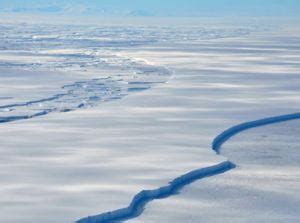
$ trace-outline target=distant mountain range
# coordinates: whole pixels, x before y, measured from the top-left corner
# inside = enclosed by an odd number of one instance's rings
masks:
[[[59,6],[55,6],[35,7],[18,7],[0,8],[0,14],[1,12],[12,13],[38,13],[59,14],[73,14],[88,15],[119,16],[140,16],[145,17],[159,15],[153,11],[141,9],[127,10],[114,9],[106,8],[92,8],[78,5],[72,6],[68,6],[68,5],[63,7]]]
[[[0,13],[36,13],[74,15],[121,16],[143,16],[141,17],[150,16],[225,16],[223,15],[245,16],[300,16],[300,0],[285,0],[283,1],[273,0],[191,0],[183,1],[185,0],[100,0],[96,1],[76,0],[0,0]]]

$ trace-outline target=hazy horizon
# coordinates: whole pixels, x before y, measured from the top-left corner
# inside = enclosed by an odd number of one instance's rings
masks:
[[[34,14],[47,14],[72,15],[76,16],[80,15],[105,16],[112,16],[155,17],[205,17],[228,16],[248,16],[281,17],[299,17],[300,5],[300,1],[294,0],[287,0],[283,1],[277,0],[267,0],[263,1],[259,0],[213,0],[209,1],[193,0],[186,1],[178,0],[166,0],[162,1],[154,0],[149,1],[127,0],[112,0],[90,1],[89,2],[82,0],[24,0],[2,0],[0,3],[0,13]]]

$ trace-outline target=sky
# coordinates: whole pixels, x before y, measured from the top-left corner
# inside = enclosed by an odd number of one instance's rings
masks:
[[[300,0],[0,0],[0,13],[8,12],[23,13],[68,14],[116,16],[176,16],[194,16],[198,17],[205,16],[289,16],[300,16]]]

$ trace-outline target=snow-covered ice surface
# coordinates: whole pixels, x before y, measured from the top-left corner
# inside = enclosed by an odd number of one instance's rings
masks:
[[[4,41],[1,46],[0,62],[1,76],[1,96],[0,106],[1,116],[30,117],[36,114],[74,110],[78,108],[90,107],[102,102],[121,98],[132,92],[149,89],[152,85],[165,82],[171,74],[166,68],[152,65],[144,61],[139,61],[124,57],[118,55],[118,47],[129,47],[133,45],[146,44],[152,40],[145,40],[141,42],[138,37],[131,39],[128,35],[133,31],[114,29],[110,34],[106,28],[96,28],[72,26],[20,25],[1,25],[0,31]],[[49,33],[57,33],[55,35]]]
[[[127,216],[130,221],[139,222],[299,222],[300,218],[299,133],[300,121],[296,120],[250,129],[236,135],[222,145],[220,156],[212,150],[212,142],[215,137],[232,126],[254,120],[299,112],[300,31],[294,28],[282,27],[266,30],[252,26],[233,28],[227,25],[216,27],[197,25],[171,28],[162,26],[148,27],[107,27],[57,26],[2,24],[1,29],[2,38],[6,40],[1,46],[0,61],[0,122],[9,121],[0,125],[0,166],[0,217],[3,222],[12,223],[50,223],[73,222],[88,216],[92,216],[127,207],[134,196],[141,191],[167,186],[169,181],[195,170],[201,170],[198,181],[190,182],[175,196],[149,202],[145,209],[133,214],[141,216]],[[237,165],[205,175],[206,168],[226,163],[228,159]],[[16,122],[10,122],[9,117],[22,117]],[[35,114],[49,115],[35,118]]]

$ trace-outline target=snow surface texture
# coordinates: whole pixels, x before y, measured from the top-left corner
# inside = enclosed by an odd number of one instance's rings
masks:
[[[180,189],[181,189],[195,181],[203,178],[221,174],[234,168],[235,168],[235,164],[229,161],[213,166],[209,167],[192,171],[181,176],[175,179],[166,186],[153,190],[146,190],[142,191],[135,196],[129,206],[125,208],[110,212],[104,213],[98,216],[88,217],[78,221],[78,223],[91,223],[114,222],[127,220],[141,215],[147,203],[152,200],[165,198],[178,193]],[[249,129],[271,124],[289,121],[291,120],[300,119],[300,112],[295,114],[291,114],[267,118],[244,123],[232,127],[222,133],[215,138],[212,144],[212,149],[218,154],[220,154],[221,145],[223,144],[233,136],[241,132]]]
[[[34,91],[20,92],[16,92],[19,94],[25,93],[27,101],[19,102],[8,104],[0,105],[1,117],[0,122],[8,122],[12,120],[28,119],[34,117],[48,114],[52,112],[68,112],[79,108],[90,107],[94,106],[102,102],[119,99],[133,92],[145,90],[156,84],[162,83],[166,81],[170,75],[170,71],[165,68],[148,64],[144,61],[137,61],[127,58],[121,57],[111,52],[111,50],[123,45],[130,46],[135,40],[106,40],[106,50],[100,48],[99,45],[104,44],[80,38],[80,36],[72,35],[68,34],[64,27],[42,27],[38,30],[33,26],[26,27],[31,31],[29,35],[27,30],[23,30],[23,26],[16,30],[10,26],[1,27],[2,36],[7,42],[2,46],[1,59],[0,63],[3,73],[9,73],[2,76],[2,85],[5,88],[0,92],[4,95],[11,95],[8,97],[1,97],[14,101],[13,94],[17,100],[21,100],[8,87],[12,80],[17,83],[28,79],[28,86],[24,83],[18,88],[35,88],[39,87],[34,99],[28,100],[28,99]],[[44,98],[41,98],[42,93],[40,88],[49,88],[48,79],[44,77],[39,78],[41,82],[36,81],[36,87],[31,79],[35,77],[48,74],[36,74],[40,71],[50,71],[56,71],[73,73],[69,79],[78,79],[78,81],[61,86],[53,80],[54,84],[56,84],[53,95],[49,96],[49,92],[45,92]],[[21,69],[36,73],[31,74],[13,71],[17,74],[12,74],[12,70]],[[47,36],[49,30],[56,32],[63,32],[64,34],[53,36]],[[106,77],[98,73],[107,70]],[[97,36],[99,31],[96,31],[89,35],[93,35]],[[112,72],[118,72],[118,75],[111,75]],[[61,46],[68,47],[67,49],[60,49]],[[91,74],[92,71],[97,74]],[[81,76],[85,74],[86,78]]]
[[[222,143],[238,132],[258,126],[299,118],[298,88],[299,84],[299,69],[297,61],[299,56],[297,36],[284,32],[261,34],[257,36],[237,37],[231,39],[199,38],[173,38],[166,42],[132,45],[126,43],[120,48],[109,48],[108,51],[115,57],[127,58],[131,61],[137,58],[152,62],[151,68],[157,71],[148,73],[151,78],[149,89],[138,94],[130,94],[141,90],[138,84],[145,85],[144,80],[132,81],[127,69],[122,74],[121,78],[128,80],[125,89],[131,83],[135,85],[126,98],[97,107],[92,106],[87,109],[78,109],[82,98],[92,96],[81,87],[88,84],[92,91],[97,84],[97,92],[106,91],[105,87],[110,85],[108,79],[118,80],[122,64],[107,69],[113,78],[104,75],[100,77],[83,77],[92,70],[75,69],[72,77],[65,76],[44,92],[43,96],[49,96],[49,92],[56,92],[62,86],[67,92],[71,89],[75,92],[73,101],[60,110],[76,107],[76,111],[66,114],[55,114],[20,122],[7,123],[0,126],[1,152],[3,159],[0,178],[6,181],[1,186],[2,197],[0,203],[4,211],[2,215],[5,222],[68,222],[91,213],[105,213],[94,217],[83,219],[82,222],[109,222],[117,220],[127,220],[142,214],[145,204],[155,198],[164,198],[182,191],[181,195],[149,203],[147,210],[140,217],[133,220],[143,222],[182,222],[189,213],[189,222],[199,222],[199,219],[215,222],[227,216],[225,212],[218,220],[214,212],[206,213],[200,212],[207,209],[203,200],[219,185],[238,189],[233,199],[244,193],[238,182],[239,178],[230,177],[230,174],[251,169],[241,170],[221,156],[217,156],[210,148],[211,140],[229,126],[235,126],[217,137],[212,147],[218,152]],[[2,96],[2,104],[5,114],[30,114],[38,108],[32,106],[53,97],[39,97],[36,93],[26,96],[31,99],[23,101],[11,96],[24,89],[20,88]],[[214,194],[210,209],[230,207],[231,201],[225,199],[227,190],[219,190]],[[254,200],[245,211],[249,212],[248,221],[231,211],[235,222],[251,222],[251,213],[257,212],[257,206]],[[168,75],[156,75],[165,67],[175,70],[174,76],[166,83]],[[294,213],[290,211],[289,222],[297,222],[299,218],[296,205]],[[241,156],[232,157],[225,147],[224,154],[243,168],[239,161]],[[203,186],[220,178],[224,179],[216,184],[212,183],[204,190],[197,189],[197,185]],[[9,63],[3,69],[13,69],[18,79],[15,64]],[[33,77],[36,70],[25,66],[29,76]],[[60,102],[55,99],[47,106],[57,108]],[[297,204],[299,190],[295,186],[294,190]],[[282,221],[287,213],[283,210],[280,214]],[[185,194],[190,191],[192,196],[185,200]],[[275,222],[269,216],[263,222]],[[37,71],[44,71],[44,61]],[[70,68],[65,67],[56,71],[64,72]],[[160,207],[161,202],[168,202],[167,206]],[[35,84],[41,87],[43,79]],[[293,115],[282,116],[280,115],[294,112]],[[109,214],[106,210],[119,210]],[[255,186],[259,181],[252,177]],[[168,210],[177,210],[176,213],[168,213]],[[243,120],[250,121],[238,126]],[[159,188],[152,190],[144,190],[144,188]],[[208,29],[207,34],[216,32]],[[272,139],[268,146],[273,148]],[[270,173],[270,179],[277,180]],[[267,171],[261,166],[260,172]],[[187,189],[182,188],[193,182]],[[176,202],[183,197],[184,202]],[[64,101],[70,100],[68,94]],[[272,128],[267,132],[272,134]],[[133,196],[133,202],[128,206]],[[191,210],[185,212],[185,207]],[[119,214],[124,216],[119,219]]]
[[[235,164],[229,161],[213,166],[209,167],[192,171],[181,176],[175,179],[166,186],[153,190],[148,190],[142,191],[136,195],[133,199],[131,203],[128,207],[114,211],[105,213],[97,216],[89,217],[83,219],[78,221],[78,223],[92,223],[111,222],[122,221],[139,216],[142,213],[145,206],[149,201],[156,199],[160,199],[168,197],[177,193],[185,186],[195,181],[203,178],[212,176],[223,173],[232,169],[235,168]],[[297,114],[292,114],[273,117],[262,119],[240,124],[232,127],[216,137],[213,142],[212,146],[213,150],[220,154],[221,145],[233,136],[241,132],[249,129],[271,124],[293,120],[300,119],[300,113],[295,113]]]
[[[228,161],[214,166],[192,171],[181,176],[177,178],[170,182],[168,186],[161,187],[157,189],[151,190],[145,190],[138,193],[134,198],[128,207],[114,211],[101,214],[101,215],[90,217],[88,217],[78,221],[79,223],[84,222],[92,223],[105,222],[111,222],[122,221],[130,219],[139,216],[143,211],[146,204],[152,200],[165,198],[176,194],[185,186],[195,181],[203,178],[220,174],[229,170],[235,167],[235,165]]]
[[[16,100],[20,100],[17,95],[24,93],[28,99],[33,92],[11,92],[7,87],[11,81],[18,82],[28,79],[28,74],[22,74],[18,73],[12,77],[12,69],[19,69],[40,72],[45,71],[73,73],[72,78],[82,78],[75,82],[65,85],[55,91],[52,96],[47,95],[43,98],[38,98],[28,101],[2,105],[0,100],[1,122],[8,122],[14,120],[26,119],[55,112],[68,112],[79,108],[95,106],[100,102],[123,98],[130,93],[145,90],[156,84],[165,83],[171,73],[168,69],[150,64],[144,61],[127,58],[118,54],[120,48],[149,44],[159,41],[167,41],[179,38],[184,38],[188,41],[196,38],[196,35],[200,35],[202,39],[221,38],[239,35],[246,35],[249,31],[245,29],[217,29],[213,30],[201,29],[195,31],[187,36],[183,31],[178,33],[171,29],[159,33],[160,37],[157,40],[158,30],[149,28],[125,28],[119,27],[109,28],[70,26],[37,26],[24,24],[22,25],[0,25],[0,35],[6,41],[0,46],[1,52],[0,59],[0,66],[4,75],[2,82],[2,99],[13,99],[12,94],[16,95]],[[94,73],[103,72],[105,69],[108,73],[104,77]],[[89,79],[77,76],[82,75],[95,78]],[[29,79],[30,83],[35,75],[31,74]],[[112,72],[119,72],[113,76]],[[44,87],[46,83],[39,83]]]

